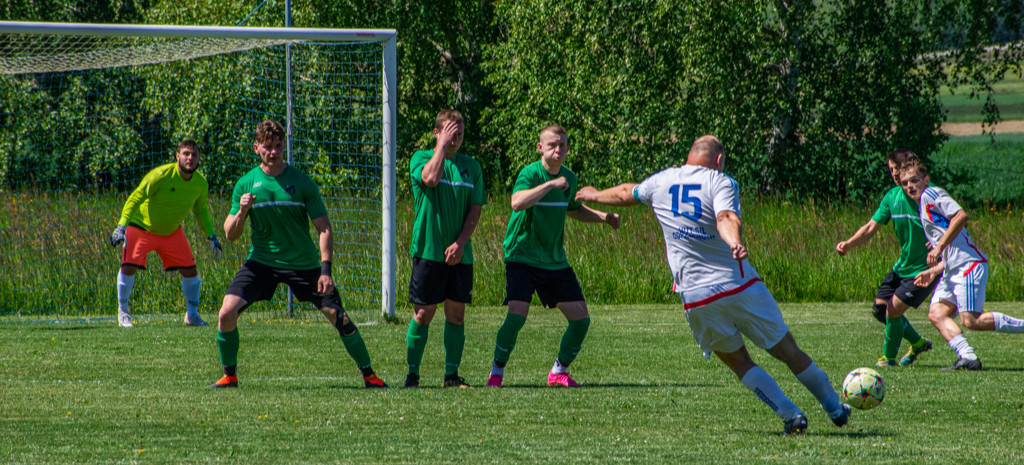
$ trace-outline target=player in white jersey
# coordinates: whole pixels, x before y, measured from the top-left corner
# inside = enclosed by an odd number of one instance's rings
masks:
[[[932,268],[920,274],[916,279],[922,282],[932,280],[941,273],[942,277],[935,289],[929,309],[929,319],[959,357],[956,363],[944,369],[981,370],[982,363],[964,337],[960,328],[952,317],[958,314],[964,327],[976,331],[991,331],[1013,333],[1024,333],[1024,320],[1013,318],[998,312],[984,312],[985,289],[988,277],[987,258],[974,244],[965,228],[968,218],[967,213],[943,189],[927,185],[930,181],[926,166],[916,163],[904,167],[901,172],[901,183],[907,195],[919,203],[921,221],[925,235],[932,246],[926,260]]]
[[[676,289],[686,310],[687,322],[706,359],[713,353],[727,365],[747,388],[772,409],[784,422],[784,434],[801,433],[807,428],[807,417],[781,390],[774,379],[753,361],[744,344],[743,336],[788,366],[802,384],[815,396],[834,423],[842,428],[849,421],[850,407],[841,403],[826,374],[798,347],[773,298],[747,260],[747,251],[742,239],[739,195],[736,181],[721,172],[725,150],[717,138],[707,135],[696,140],[690,150],[685,166],[666,169],[637,184],[624,184],[601,191],[589,186],[579,190],[576,200],[622,206],[644,204],[652,207],[663,229],[666,250]]]

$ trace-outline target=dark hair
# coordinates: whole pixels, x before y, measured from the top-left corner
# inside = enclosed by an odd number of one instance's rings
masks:
[[[259,124],[255,132],[255,141],[258,145],[270,141],[274,136],[281,140],[285,140],[285,130],[280,124],[272,120],[265,120]]]
[[[906,164],[919,162],[918,156],[913,152],[907,149],[897,149],[887,154],[887,161],[891,162],[899,169]]]
[[[196,155],[200,154],[200,150],[198,144],[194,140],[186,139],[181,142],[177,146],[175,154],[180,153],[183,149],[188,148],[192,150]]]
[[[915,161],[904,163],[900,168],[900,172],[911,172],[911,171],[920,176],[928,176],[929,174],[928,168],[922,163],[916,159]]]

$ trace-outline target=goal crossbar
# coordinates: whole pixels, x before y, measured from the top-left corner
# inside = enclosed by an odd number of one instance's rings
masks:
[[[300,43],[346,42],[353,43],[380,43],[382,52],[383,76],[381,102],[382,207],[381,308],[383,315],[393,317],[395,313],[395,282],[396,258],[395,220],[397,81],[397,34],[395,29],[341,29],[199,26],[101,24],[0,21],[0,46],[16,44],[15,36],[117,37],[134,38],[169,39],[179,43],[132,46],[130,55],[147,55],[165,51],[176,51],[179,58],[188,59],[273,45]],[[0,75],[11,75],[25,73],[54,72],[27,65],[38,59],[47,60],[30,53],[0,54]],[[64,55],[65,61],[76,63],[56,71],[91,69],[96,62],[105,62],[106,51],[101,47]],[[186,42],[222,41],[216,52],[191,52]],[[142,56],[137,64],[145,64],[158,62]]]

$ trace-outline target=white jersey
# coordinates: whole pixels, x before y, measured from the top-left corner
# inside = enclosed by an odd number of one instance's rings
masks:
[[[947,231],[952,217],[962,209],[957,202],[950,197],[946,191],[940,188],[931,186],[924,190],[920,199],[920,217],[924,232],[931,245],[935,246]],[[944,264],[944,275],[954,280],[963,281],[973,268],[982,263],[987,263],[987,259],[973,243],[965,227],[942,253],[942,260]]]
[[[685,165],[664,170],[651,176],[634,188],[633,195],[639,202],[652,207],[662,227],[668,261],[674,280],[675,290],[682,294],[688,309],[720,294],[738,292],[759,280],[757,273],[747,260],[738,261],[733,258],[732,249],[720,238],[717,226],[717,215],[726,210],[740,215],[740,203],[737,183],[729,176],[716,170],[694,165]]]

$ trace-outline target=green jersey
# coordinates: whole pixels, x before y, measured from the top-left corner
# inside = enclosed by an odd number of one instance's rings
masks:
[[[126,200],[118,225],[130,224],[157,235],[165,236],[170,234],[180,227],[189,211],[193,213],[201,228],[207,236],[214,235],[214,230],[208,207],[208,182],[197,170],[188,181],[184,180],[179,173],[177,163],[171,163],[154,168],[146,174],[138,186]]]
[[[901,278],[913,277],[929,268],[926,261],[926,257],[929,251],[920,220],[918,205],[911,199],[907,197],[901,187],[897,186],[889,190],[884,196],[872,218],[876,223],[885,224],[892,220],[895,233],[900,243],[901,251],[900,257],[893,267],[893,271]]]
[[[230,215],[236,214],[240,209],[240,199],[243,194],[249,193],[255,196],[254,202],[247,215],[250,220],[252,246],[248,259],[273,267],[282,269],[303,270],[320,267],[320,256],[317,245],[312,241],[309,230],[309,221],[327,215],[327,209],[316,184],[305,174],[289,165],[277,176],[268,176],[259,166],[253,169],[237,181],[233,193]]]
[[[512,193],[534,188],[558,177],[565,177],[569,186],[568,190],[552,189],[531,207],[512,213],[509,221],[503,246],[505,261],[522,263],[539,268],[552,270],[570,267],[564,249],[564,227],[567,212],[579,209],[583,205],[574,199],[578,188],[576,174],[562,165],[557,175],[550,175],[540,160],[527,166],[519,173]]]
[[[411,256],[429,260],[445,262],[444,252],[460,235],[470,205],[485,205],[487,201],[480,164],[472,158],[458,153],[451,159],[445,159],[442,178],[436,186],[430,187],[423,183],[421,174],[424,167],[430,160],[434,153],[431,149],[414,152],[410,162],[411,189],[413,194],[415,215],[410,250]],[[464,248],[460,264],[473,264],[472,241],[468,240]]]

